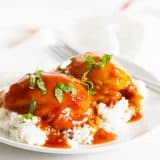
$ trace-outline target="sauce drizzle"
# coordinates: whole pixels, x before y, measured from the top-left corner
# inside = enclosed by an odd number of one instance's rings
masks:
[[[140,113],[137,113],[137,114],[133,116],[129,122],[134,122],[139,120],[144,116]]]
[[[116,139],[117,137],[117,135],[113,133],[106,132],[104,129],[100,128],[95,134],[94,137],[93,144],[100,144],[112,141]]]
[[[54,133],[50,133],[48,136],[48,139],[44,145],[45,147],[49,147],[54,148],[52,147],[57,148],[70,148],[70,147],[67,142],[63,137],[59,135],[55,135]]]

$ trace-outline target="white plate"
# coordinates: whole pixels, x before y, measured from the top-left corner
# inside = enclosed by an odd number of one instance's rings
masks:
[[[160,109],[159,105],[160,103],[160,95],[148,90],[148,96],[145,100],[145,104],[144,106],[143,113],[144,117],[140,120],[136,122],[128,124],[127,128],[121,132],[124,134],[121,134],[117,140],[110,143],[103,144],[97,145],[85,146],[81,146],[77,148],[71,149],[70,149],[48,148],[44,147],[31,146],[26,144],[19,143],[15,141],[11,140],[5,135],[1,134],[0,138],[0,142],[14,147],[26,150],[49,153],[64,154],[78,154],[94,152],[105,151],[119,147],[134,140],[139,139],[144,135],[149,132],[160,124],[160,115],[159,117]],[[127,60],[120,58],[117,57],[118,61],[130,72],[135,74],[140,74],[145,77],[146,77],[151,80],[156,80],[156,78],[150,73],[146,71],[142,68],[131,62]]]

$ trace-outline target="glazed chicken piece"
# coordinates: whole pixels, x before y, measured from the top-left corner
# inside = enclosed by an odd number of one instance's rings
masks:
[[[130,76],[124,71],[121,69],[117,67],[110,61],[103,67],[95,67],[87,74],[87,78],[91,81],[97,86],[107,85],[110,88],[119,90],[122,89],[126,88],[126,86],[130,80]],[[91,53],[86,53],[82,55],[78,55],[78,56],[71,59],[71,64],[67,66],[66,70],[72,75],[79,79],[81,79],[83,75],[87,68],[88,64],[85,60],[87,56],[91,56],[95,61],[95,62],[99,62],[101,57]]]
[[[42,94],[36,85],[35,89],[29,89],[29,75],[27,75],[17,82],[11,85],[9,89],[4,95],[3,102],[3,106],[8,109],[17,112],[21,114],[25,114],[28,113],[29,107],[31,100],[36,100],[37,104],[34,114],[41,118],[42,122],[44,122],[46,126],[50,126],[58,130],[66,129],[74,127],[73,126],[73,121],[80,121],[84,119],[84,117],[89,117],[92,112],[91,102],[91,98],[88,94],[85,88],[81,85],[80,81],[74,78],[71,78],[66,75],[59,73],[46,73],[42,72],[41,77],[44,83],[47,90],[47,94]],[[55,95],[55,91],[56,85],[59,83],[68,84],[72,84],[76,90],[76,94],[72,95],[69,91],[69,93],[63,93],[63,100],[61,104],[57,99]]]
[[[112,106],[112,104],[115,104],[117,100],[121,99],[122,96],[126,97],[129,101],[131,107],[133,107],[136,111],[137,114],[141,109],[140,100],[141,102],[142,97],[138,92],[136,87],[132,81],[128,73],[119,67],[118,67],[111,61],[110,61],[103,67],[94,67],[86,76],[88,81],[92,81],[94,85],[94,89],[96,93],[94,96],[94,100],[98,102],[103,102],[109,106]],[[84,53],[86,54],[79,55],[71,59],[71,63],[66,67],[66,73],[75,77],[81,80],[89,64],[85,61],[87,56],[91,56],[94,60],[95,62],[99,62],[101,58],[101,57],[96,55],[92,53]]]

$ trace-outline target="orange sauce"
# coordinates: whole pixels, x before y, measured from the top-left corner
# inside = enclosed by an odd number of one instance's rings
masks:
[[[127,99],[128,99],[129,105],[129,106],[134,107],[136,114],[133,118],[134,119],[139,120],[142,116],[140,115],[141,107],[141,101],[143,98],[138,92],[138,91],[135,85],[131,82],[130,83],[127,87],[128,88],[122,89],[124,90],[120,90],[121,95]]]
[[[54,148],[52,147],[57,148],[69,148],[71,147],[67,144],[66,140],[61,136],[53,134],[55,133],[51,133],[48,135],[48,139],[44,145],[46,147],[50,147]]]
[[[95,133],[93,141],[93,144],[99,144],[109,142],[115,140],[117,137],[118,136],[112,133],[107,132],[103,129],[101,128]]]
[[[140,113],[137,113],[137,114],[133,116],[129,122],[134,122],[139,120],[144,116]]]

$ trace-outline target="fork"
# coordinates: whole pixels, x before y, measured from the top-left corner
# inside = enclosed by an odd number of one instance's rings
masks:
[[[76,50],[72,48],[61,40],[58,40],[55,45],[50,47],[50,48],[56,55],[56,59],[57,57],[59,61],[62,62],[63,62],[76,55],[79,54],[77,50],[76,52]]]
[[[138,73],[138,71],[132,71],[132,70],[130,71],[133,78],[140,80],[141,80],[147,85],[145,86],[155,92],[160,94],[160,81],[155,78],[156,77],[151,77],[150,79],[150,74],[141,68],[142,67],[136,66],[136,70],[140,70],[139,71]],[[72,48],[67,44],[60,40],[53,46],[49,48],[57,55],[53,55],[60,61],[58,62],[64,62],[71,58],[72,57],[78,54],[79,54],[79,52]],[[119,56],[115,56],[113,57],[122,63],[124,62],[125,63],[123,58],[117,57]],[[148,76],[145,77],[140,74],[139,72],[146,72],[144,73]],[[123,67],[123,64],[122,65]]]

